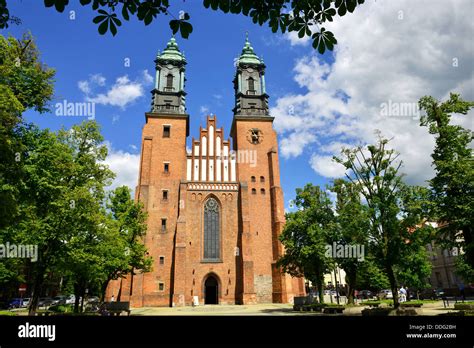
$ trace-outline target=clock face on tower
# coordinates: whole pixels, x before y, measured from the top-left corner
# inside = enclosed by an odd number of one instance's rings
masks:
[[[259,144],[263,141],[263,134],[261,130],[257,128],[252,128],[248,130],[247,135],[247,140],[254,145]]]

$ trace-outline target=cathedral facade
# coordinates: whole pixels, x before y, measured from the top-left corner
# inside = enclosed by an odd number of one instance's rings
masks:
[[[152,98],[151,110],[145,114],[146,122],[143,128],[139,179],[135,198],[142,203],[148,215],[147,223],[148,227],[144,242],[153,261],[153,271],[146,273],[139,273],[111,283],[108,288],[107,297],[131,302],[131,307],[154,306],[181,306],[195,303],[210,304],[291,303],[294,296],[304,295],[304,279],[291,277],[276,266],[276,262],[283,253],[283,248],[278,239],[285,223],[283,194],[280,183],[277,135],[273,128],[273,117],[269,115],[268,100],[265,85],[265,66],[262,59],[258,57],[247,39],[241,54],[237,60],[234,81],[235,99],[234,114],[229,139],[215,116],[208,116],[206,128],[201,127],[198,139],[192,138],[190,149],[186,147],[191,119],[186,110],[185,74],[186,60],[173,37],[163,52],[156,57],[156,75]]]

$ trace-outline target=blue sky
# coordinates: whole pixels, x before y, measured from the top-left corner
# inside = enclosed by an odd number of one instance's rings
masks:
[[[402,153],[408,180],[415,183],[422,183],[432,175],[429,158],[434,140],[418,123],[416,117],[381,117],[380,105],[385,102],[414,103],[423,95],[429,94],[444,99],[450,91],[457,91],[467,98],[473,98],[473,54],[469,39],[474,33],[465,9],[473,4],[469,1],[381,1],[364,4],[355,14],[344,17],[331,27],[339,41],[337,52],[323,55],[316,54],[307,40],[299,40],[293,35],[275,35],[267,28],[256,25],[248,18],[204,9],[200,1],[174,2],[170,12],[177,14],[182,10],[190,13],[194,30],[187,41],[177,36],[178,43],[188,62],[186,74],[187,108],[190,115],[190,137],[197,136],[200,125],[205,126],[205,113],[217,114],[219,125],[229,134],[234,100],[232,82],[234,71],[233,61],[243,47],[246,30],[257,54],[263,56],[267,66],[266,79],[271,110],[280,139],[280,156],[281,176],[286,202],[294,196],[295,188],[310,182],[323,185],[344,173],[330,159],[344,145],[348,146],[373,141],[373,131],[380,128],[386,137],[394,137],[393,145]],[[151,100],[149,75],[154,76],[154,59],[158,50],[162,50],[171,36],[167,16],[161,16],[149,26],[135,20],[124,22],[116,37],[98,35],[92,11],[79,5],[70,5],[63,14],[44,8],[43,1],[9,1],[10,13],[22,19],[22,24],[3,31],[17,37],[27,30],[31,31],[41,52],[41,61],[56,69],[55,102],[81,102],[88,96],[78,86],[86,80],[90,88],[89,97],[106,94],[118,84],[117,79],[136,92],[126,105],[96,105],[96,116],[105,138],[111,145],[111,168],[119,173],[118,181],[135,186],[144,112],[149,110]],[[55,129],[84,121],[84,117],[59,117],[53,114],[45,115],[27,112],[26,119],[46,128]],[[472,128],[472,113],[469,119],[460,119],[459,123]],[[70,19],[70,10],[75,11],[75,20]],[[130,67],[124,66],[125,59],[130,59]],[[459,61],[458,67],[453,66],[454,57]]]

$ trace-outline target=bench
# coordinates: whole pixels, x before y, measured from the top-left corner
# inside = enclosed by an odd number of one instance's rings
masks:
[[[453,299],[456,304],[457,302],[457,297],[453,296],[444,296],[443,298],[442,296],[443,304],[444,308],[449,307],[449,302],[450,300],[453,301]]]
[[[130,302],[105,302],[102,307],[102,311],[103,315],[115,315],[119,316],[122,312],[126,312],[129,316],[131,311],[130,308]]]

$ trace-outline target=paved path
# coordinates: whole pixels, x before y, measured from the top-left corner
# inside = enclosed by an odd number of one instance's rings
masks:
[[[145,315],[168,316],[232,316],[255,316],[278,315],[290,315],[294,316],[307,315],[317,316],[323,314],[315,312],[296,312],[292,310],[292,305],[288,304],[259,304],[255,305],[203,305],[195,307],[190,306],[169,308],[170,307],[148,307],[132,309],[131,315]],[[435,303],[428,303],[424,304],[420,312],[421,315],[436,315],[454,310],[453,306],[444,310],[442,300]],[[344,315],[354,316],[360,316],[363,309],[368,307],[362,306],[356,306],[345,310]]]
[[[171,316],[175,315],[180,316],[184,315],[185,316],[215,315],[220,316],[243,316],[266,315],[302,315],[292,310],[292,305],[286,304],[258,304],[256,305],[205,305],[194,307],[189,306],[183,307],[176,307],[172,308],[166,307],[148,307],[132,309],[131,315],[156,315]]]

